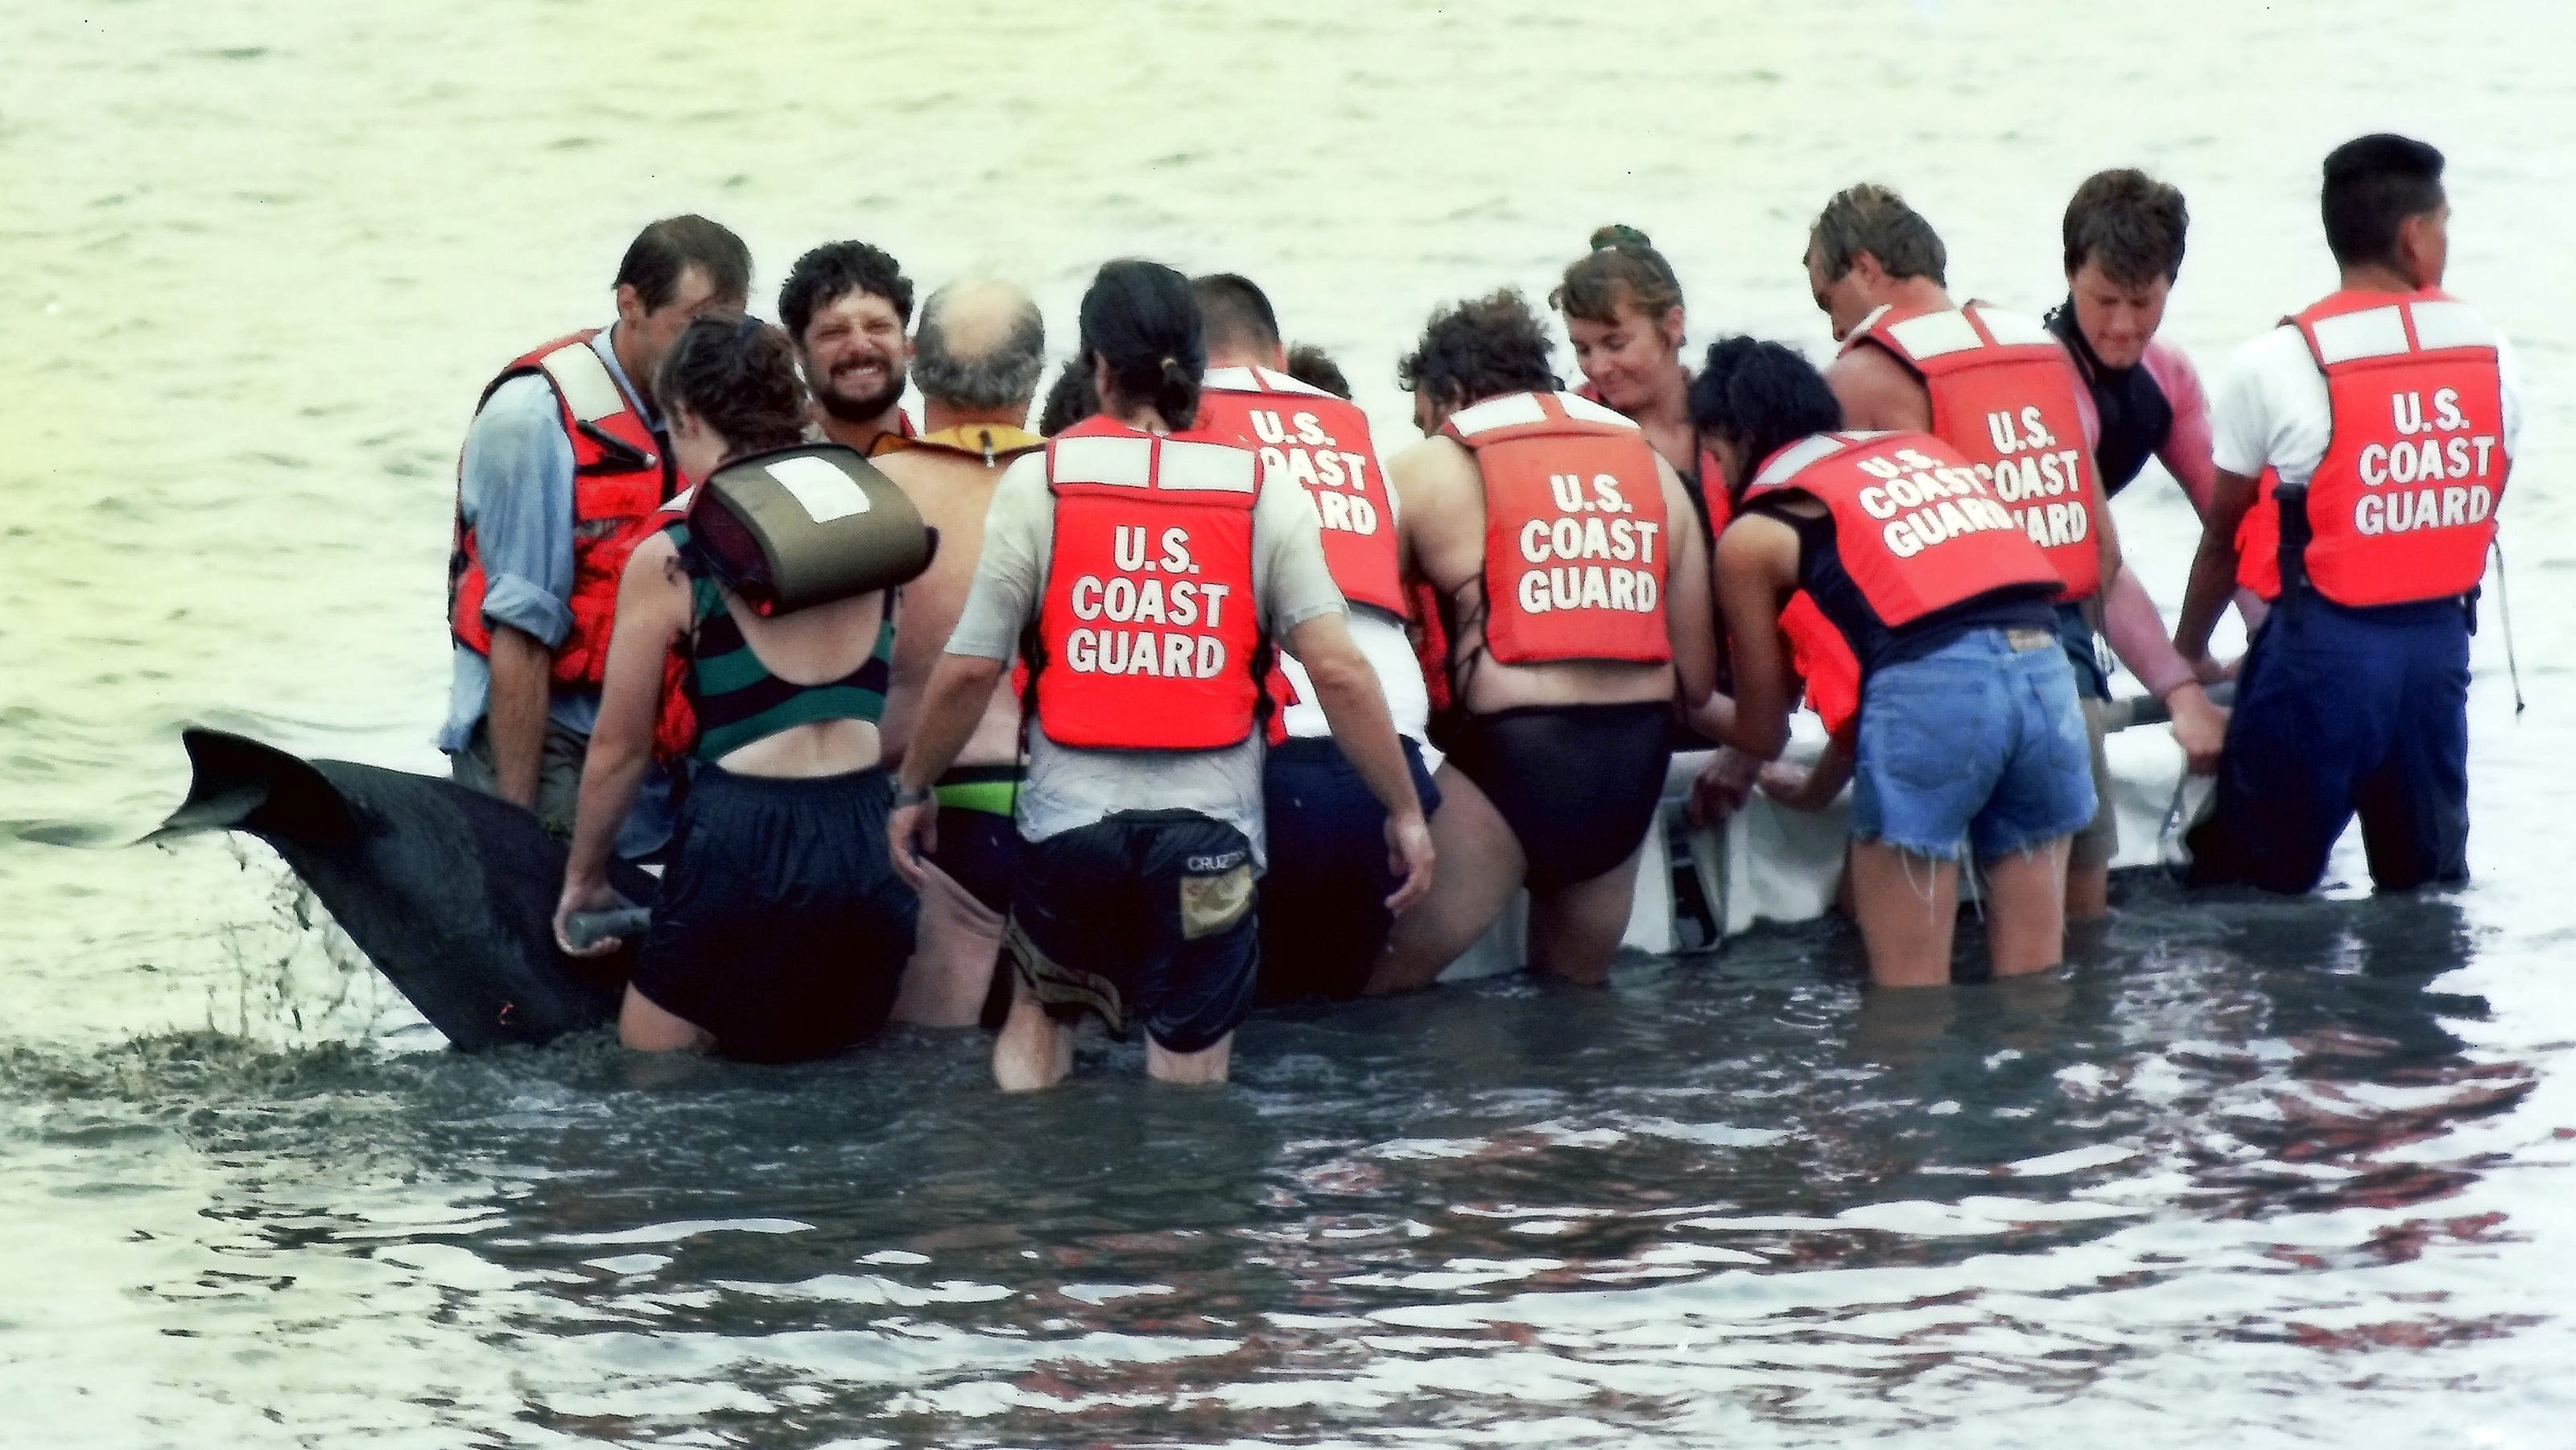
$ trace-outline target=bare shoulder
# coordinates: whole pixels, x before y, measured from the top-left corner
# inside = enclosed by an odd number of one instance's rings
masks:
[[[1825,381],[1843,406],[1845,427],[1856,429],[1894,429],[1923,430],[1929,427],[1929,398],[1919,380],[1885,348],[1866,344],[1843,352],[1824,372]]]
[[[1423,491],[1426,502],[1444,491],[1474,489],[1481,485],[1473,453],[1457,440],[1440,434],[1409,446],[1392,456],[1387,463],[1389,483],[1409,493]]]
[[[1718,538],[1717,565],[1722,578],[1756,577],[1784,583],[1794,578],[1797,564],[1798,541],[1796,532],[1784,521],[1765,512],[1739,514]],[[1780,506],[1805,511],[1801,506],[1814,506],[1810,499],[1782,499]]]

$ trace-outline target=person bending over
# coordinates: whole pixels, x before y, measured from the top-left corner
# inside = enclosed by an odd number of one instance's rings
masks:
[[[1581,983],[1601,981],[1625,932],[1641,853],[1662,794],[1677,706],[1694,709],[1711,695],[1715,670],[1707,559],[1681,480],[1628,417],[1557,387],[1540,322],[1517,292],[1509,291],[1435,311],[1417,349],[1400,367],[1425,438],[1390,463],[1408,569],[1429,582],[1443,611],[1451,693],[1461,709],[1442,770],[1438,845],[1447,868],[1424,909],[1398,925],[1371,979],[1375,993],[1424,987],[1491,924],[1525,882],[1530,890],[1530,964]]]
[[[1784,613],[1803,592],[1863,670],[1851,757],[1854,782],[1850,887],[1874,982],[1894,987],[1948,982],[1962,844],[1975,854],[1989,886],[1989,951],[1996,976],[2037,972],[2062,960],[2067,840],[2096,810],[2071,665],[2059,645],[2050,600],[2062,583],[2054,567],[1959,451],[1922,432],[1843,433],[1841,404],[1813,368],[1788,347],[1736,336],[1713,346],[1692,392],[1693,418],[1724,472],[1736,516],[1718,545],[1720,597],[1738,677],[1733,743],[1754,757],[1775,758],[1785,745],[1793,679]]]
[[[765,618],[722,578],[686,521],[669,523],[634,552],[621,587],[610,659],[556,922],[559,945],[582,956],[615,949],[614,939],[577,951],[565,935],[569,916],[616,905],[603,874],[611,835],[638,786],[664,713],[664,662],[676,644],[696,728],[673,854],[620,1014],[620,1040],[646,1052],[708,1047],[744,1059],[783,1061],[825,1055],[867,1038],[887,1020],[913,940],[915,898],[888,863],[884,831],[891,789],[878,737],[895,631],[888,593],[881,588]],[[810,491],[816,471],[865,464],[839,445],[801,446],[808,402],[786,336],[763,323],[694,322],[672,347],[657,387],[673,418],[673,447],[684,475],[698,485],[728,465],[785,469]]]

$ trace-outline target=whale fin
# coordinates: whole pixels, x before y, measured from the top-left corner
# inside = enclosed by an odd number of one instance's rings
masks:
[[[309,761],[242,736],[191,728],[182,737],[195,771],[187,798],[147,841],[227,828],[253,834],[273,847],[374,965],[456,1046],[469,1051],[510,1042],[539,1043],[615,1019],[633,949],[600,959],[573,959],[557,950],[550,925],[567,849],[522,808],[435,777],[336,760]],[[649,874],[621,863],[612,869],[612,885],[634,901],[651,902],[658,884]]]

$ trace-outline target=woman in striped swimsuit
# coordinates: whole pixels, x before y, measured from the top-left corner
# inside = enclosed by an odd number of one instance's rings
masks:
[[[914,896],[893,872],[886,850],[891,776],[881,767],[879,731],[894,639],[892,593],[874,591],[767,618],[752,612],[702,562],[685,523],[675,522],[638,547],[626,572],[557,923],[559,939],[570,914],[615,904],[603,874],[616,823],[627,813],[651,747],[662,702],[662,661],[677,645],[698,727],[671,862],[620,1013],[620,1039],[639,1050],[708,1049],[758,1061],[827,1055],[873,1034],[886,1020],[913,944]],[[802,443],[807,401],[786,336],[760,322],[698,321],[674,345],[656,382],[677,467],[694,484],[736,458]]]

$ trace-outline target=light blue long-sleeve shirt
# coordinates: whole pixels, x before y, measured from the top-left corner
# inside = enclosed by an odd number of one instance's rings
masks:
[[[574,579],[574,454],[554,391],[543,374],[528,374],[502,383],[478,412],[465,439],[460,476],[461,511],[473,529],[487,584],[482,613],[489,624],[520,629],[551,648],[559,647],[571,628],[570,598]],[[461,751],[489,709],[491,676],[487,657],[459,644],[454,646],[450,710],[436,740],[440,750]],[[548,711],[553,721],[586,738],[594,728],[599,700],[595,689],[554,685]],[[590,343],[627,399],[650,424],[659,427],[615,357],[612,327],[596,335]]]

